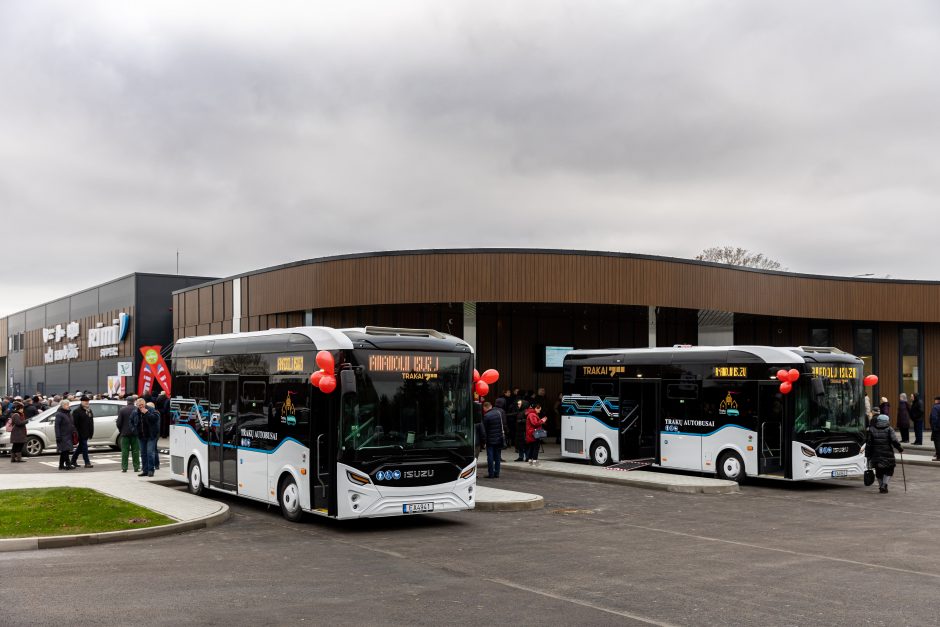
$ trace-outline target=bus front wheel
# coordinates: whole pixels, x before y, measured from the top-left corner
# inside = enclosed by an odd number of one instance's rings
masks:
[[[717,473],[719,478],[740,483],[745,477],[745,473],[743,461],[737,453],[729,451],[721,455],[718,464]]]
[[[192,458],[189,464],[187,488],[190,493],[197,496],[201,495],[204,487],[202,481],[200,464],[196,458]]]
[[[281,480],[279,495],[279,503],[284,517],[291,522],[299,522],[302,516],[302,512],[299,501],[300,492],[295,481],[292,477],[288,476]]]
[[[607,444],[602,441],[597,441],[592,446],[590,456],[592,465],[603,466],[608,466],[611,462],[611,453]]]

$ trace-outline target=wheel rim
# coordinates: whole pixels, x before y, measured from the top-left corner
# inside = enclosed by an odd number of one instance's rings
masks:
[[[740,476],[741,470],[741,463],[735,456],[728,456],[723,463],[723,470],[727,478],[735,479]]]
[[[608,460],[608,455],[606,447],[602,445],[600,445],[595,448],[595,462],[599,465],[604,465]]]
[[[299,507],[298,493],[298,489],[295,483],[291,482],[284,489],[282,496],[282,501],[285,508],[288,512],[292,513],[296,512]]]
[[[31,438],[27,440],[25,448],[28,455],[38,455],[42,448],[41,444],[36,438]]]
[[[201,485],[201,473],[200,468],[198,464],[194,464],[191,470],[190,476],[190,480],[191,486],[194,490],[198,490]]]

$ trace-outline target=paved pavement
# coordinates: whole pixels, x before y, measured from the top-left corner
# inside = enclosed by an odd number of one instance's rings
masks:
[[[484,511],[520,511],[544,508],[544,499],[540,495],[494,488],[481,485],[477,485],[476,492],[475,508]]]
[[[206,531],[126,543],[0,555],[0,571],[17,575],[1,579],[4,625],[127,625],[146,615],[148,625],[332,624],[481,625],[505,622],[522,625],[606,624],[743,625],[937,625],[935,598],[940,576],[940,549],[935,548],[940,528],[940,474],[926,467],[907,468],[908,492],[904,494],[899,475],[889,494],[882,495],[857,479],[804,483],[753,481],[736,495],[678,494],[525,473],[507,473],[498,480],[502,488],[545,495],[544,510],[492,513],[479,511],[344,523],[311,517],[299,525],[285,522],[275,508],[224,496],[212,497],[233,507],[231,521]],[[145,579],[147,592],[127,601],[119,595],[128,585]],[[56,588],[57,602],[36,593],[39,581]]]

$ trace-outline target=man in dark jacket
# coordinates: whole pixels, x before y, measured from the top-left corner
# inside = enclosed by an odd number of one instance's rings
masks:
[[[27,397],[24,402],[24,407],[23,414],[27,421],[31,419],[40,413],[39,400],[35,395],[34,397]]]
[[[160,421],[160,416],[154,407],[152,403],[146,403],[143,398],[136,400],[136,409],[130,420],[137,424],[143,459],[143,471],[137,476],[154,476],[155,466],[156,445],[159,437]]]
[[[485,401],[483,405],[484,414],[483,419],[483,428],[485,436],[487,455],[488,473],[487,478],[498,478],[499,474],[501,461],[500,457],[505,439],[501,412],[493,407],[489,401]]]
[[[931,439],[934,443],[935,449],[935,456],[932,461],[940,461],[940,396],[934,398],[934,403],[930,415],[931,431],[932,429]]]
[[[70,463],[70,454],[73,449],[73,443],[74,425],[70,411],[70,402],[66,399],[62,399],[60,403],[54,419],[54,427],[57,445],[57,449],[60,455],[59,460],[59,470],[70,470],[74,468]]]
[[[77,467],[76,463],[79,454],[82,454],[84,462],[84,468],[92,468],[88,450],[88,441],[94,437],[94,416],[89,404],[89,397],[83,395],[80,399],[80,405],[72,413],[73,422],[78,435],[79,442],[71,458],[71,466]]]
[[[133,466],[135,472],[140,472],[140,444],[137,433],[137,425],[131,423],[131,418],[135,411],[135,402],[138,398],[133,395],[127,398],[127,405],[118,412],[116,423],[119,433],[119,437],[121,449],[121,456],[122,472],[127,472],[128,466],[128,453],[132,453]]]
[[[909,406],[909,415],[913,424],[914,434],[914,445],[923,445],[924,418],[924,409],[922,401],[917,393],[912,393]]]

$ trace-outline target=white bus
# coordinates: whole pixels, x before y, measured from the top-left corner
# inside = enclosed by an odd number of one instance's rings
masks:
[[[465,510],[474,506],[476,460],[473,447],[472,408],[473,351],[460,339],[431,330],[372,327],[339,330],[321,327],[303,327],[180,339],[173,348],[173,422],[170,435],[171,473],[196,495],[209,488],[280,506],[284,517],[295,522],[305,512],[342,519]],[[326,350],[335,365],[335,390],[316,388],[310,380]]]
[[[570,351],[565,359],[562,411],[562,456],[590,460],[595,466],[633,460],[668,468],[715,473],[722,478],[741,482],[748,475],[792,480],[821,479],[862,474],[867,466],[864,454],[864,411],[863,360],[833,348],[803,347],[732,346]],[[777,372],[795,370],[800,374],[787,394],[782,391]]]

